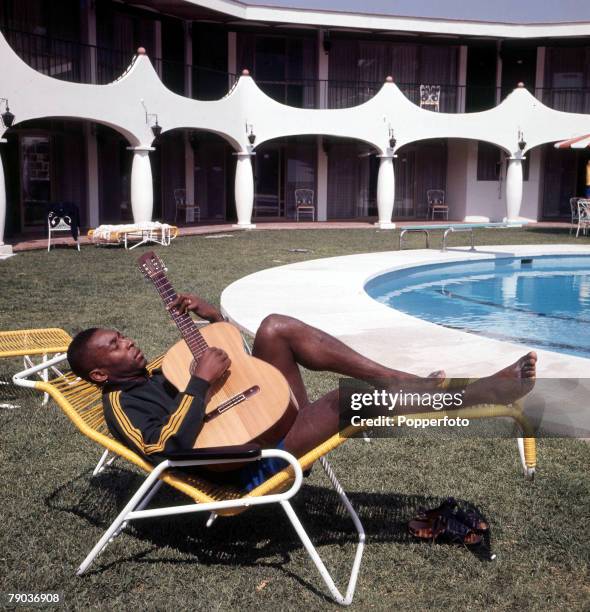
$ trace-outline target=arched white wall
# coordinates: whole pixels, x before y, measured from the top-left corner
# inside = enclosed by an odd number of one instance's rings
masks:
[[[518,152],[518,134],[522,130],[528,148],[590,132],[590,115],[552,111],[523,88],[517,88],[497,107],[484,112],[456,114],[436,113],[422,109],[408,100],[390,78],[373,98],[361,105],[345,109],[300,109],[283,105],[267,96],[246,73],[227,95],[216,101],[198,101],[175,94],[164,86],[146,55],[138,55],[123,76],[108,85],[75,84],[54,79],[34,70],[19,58],[0,34],[0,61],[3,67],[0,97],[8,98],[17,122],[44,117],[68,117],[103,123],[122,133],[133,147],[149,147],[154,139],[151,130],[155,114],[164,131],[180,128],[200,129],[215,132],[223,137],[241,154],[252,150],[247,138],[250,125],[256,136],[255,147],[268,140],[288,136],[321,134],[364,141],[375,147],[380,154],[391,155],[388,150],[389,130],[394,129],[397,148],[414,141],[436,138],[471,139],[494,143],[512,156]],[[500,211],[487,208],[488,217],[497,217]],[[469,185],[465,185],[466,201],[470,202]],[[477,211],[465,209],[466,217]],[[145,171],[141,176],[147,181]]]

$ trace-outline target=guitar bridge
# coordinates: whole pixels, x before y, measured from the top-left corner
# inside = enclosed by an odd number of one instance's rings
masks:
[[[260,392],[260,386],[255,385],[234,396],[222,403],[215,409],[205,415],[204,422],[208,422],[241,403],[245,401],[254,395]]]

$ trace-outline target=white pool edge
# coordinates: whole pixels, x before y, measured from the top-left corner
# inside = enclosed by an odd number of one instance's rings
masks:
[[[529,347],[447,328],[408,315],[376,301],[365,292],[364,287],[369,280],[389,272],[426,265],[526,256],[561,255],[590,255],[590,245],[504,245],[479,247],[474,253],[461,247],[444,252],[433,250],[390,251],[312,260],[266,269],[243,278],[229,285],[221,295],[222,312],[244,331],[253,335],[263,318],[272,312],[293,316],[336,336],[360,352],[392,367],[424,375],[443,366],[449,374],[459,376],[479,376],[487,374],[523,354]],[[535,349],[539,355],[539,376],[554,377],[587,377],[590,370],[590,360],[549,351]]]

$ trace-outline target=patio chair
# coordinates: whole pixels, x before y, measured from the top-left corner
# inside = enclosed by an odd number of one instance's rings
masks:
[[[571,197],[569,200],[570,205],[571,219],[570,232],[569,230],[570,236],[573,231],[574,225],[576,225],[578,220],[578,203],[579,197]]]
[[[70,335],[62,329],[56,328],[43,328],[39,329],[29,329],[0,332],[0,358],[9,358],[22,357],[25,369],[35,366],[33,359],[36,355],[41,357],[41,364],[46,364],[50,355],[61,354],[65,353],[72,339]],[[44,381],[48,381],[50,367],[48,366],[38,372],[38,376]],[[48,394],[44,394],[42,405],[46,405],[49,398]],[[63,373],[53,366],[53,373],[59,375]]]
[[[577,204],[578,222],[577,224],[576,239],[579,235],[580,229],[582,229],[584,235],[587,236],[587,230],[590,225],[590,199],[577,198]]]
[[[328,439],[298,459],[284,450],[261,450],[254,445],[213,449],[201,449],[180,454],[154,465],[110,436],[103,415],[101,392],[99,388],[67,373],[49,381],[37,381],[33,379],[41,366],[35,366],[13,376],[14,384],[49,393],[58,405],[79,430],[102,447],[104,451],[93,472],[94,476],[106,469],[118,458],[125,459],[146,473],[146,478],[78,568],[77,575],[83,574],[101,551],[122,532],[130,521],[146,518],[201,512],[209,513],[208,528],[219,515],[227,516],[236,515],[253,506],[277,503],[282,507],[335,601],[343,605],[349,605],[353,598],[365,542],[363,526],[325,456],[361,429],[349,427]],[[316,461],[320,463],[352,520],[358,535],[358,541],[346,592],[342,594],[319,555],[289,500],[302,488],[303,470],[309,469]],[[183,472],[183,468],[223,463],[256,461],[268,457],[280,457],[290,465],[246,494],[233,486],[214,484],[199,475]],[[536,464],[536,450],[534,437],[526,419],[518,406],[499,406],[487,405],[451,411],[429,412],[427,417],[441,419],[458,415],[469,418],[510,417],[516,421],[525,437],[518,438],[521,461],[526,475],[532,478]],[[176,506],[147,509],[148,504],[164,482],[186,495],[193,502]],[[65,356],[57,356],[46,364],[53,367],[64,360]],[[148,365],[150,371],[161,366],[162,356]],[[465,384],[465,380],[448,381],[448,387]]]
[[[448,217],[449,208],[445,201],[445,191],[438,189],[430,189],[426,191],[428,210],[427,216],[429,216],[433,221],[435,214],[442,214],[447,221]]]
[[[314,190],[301,188],[302,189],[295,189],[296,220],[299,221],[301,215],[311,215],[311,220],[315,222],[315,206],[313,201],[314,199]]]
[[[176,188],[173,192],[175,204],[175,224],[177,223],[177,219],[179,211],[185,213],[190,210],[196,215],[197,223],[201,222],[200,221],[200,207],[194,203],[187,202],[186,193],[186,189],[182,188]]]
[[[79,230],[79,213],[76,205],[69,203],[60,203],[52,206],[49,210],[47,215],[48,237],[47,251],[50,252],[52,235],[58,232],[68,232],[76,242],[77,250],[80,251]]]

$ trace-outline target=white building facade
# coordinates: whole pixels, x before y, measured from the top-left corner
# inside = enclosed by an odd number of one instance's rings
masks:
[[[140,4],[105,0],[66,0],[57,4],[44,0],[7,0],[0,7],[1,114],[8,104],[15,117],[12,127],[0,126],[0,241],[44,229],[47,207],[61,200],[78,204],[83,226],[155,219],[183,224],[191,218],[177,218],[174,191],[180,189],[201,207],[201,222],[235,222],[243,228],[269,220],[292,219],[295,214],[295,188],[313,189],[318,219],[365,219],[390,228],[398,221],[427,218],[426,190],[444,189],[452,220],[569,219],[569,198],[585,194],[587,150],[556,150],[553,143],[590,132],[590,9],[562,7],[560,15],[543,16],[545,23],[534,22],[534,2],[528,15],[515,15],[511,23],[493,14],[455,16],[435,8],[409,17],[390,14],[376,1],[363,4],[362,11],[309,9],[301,2],[276,1],[277,6],[217,2],[146,0]],[[155,141],[152,127],[157,123],[163,132]]]

